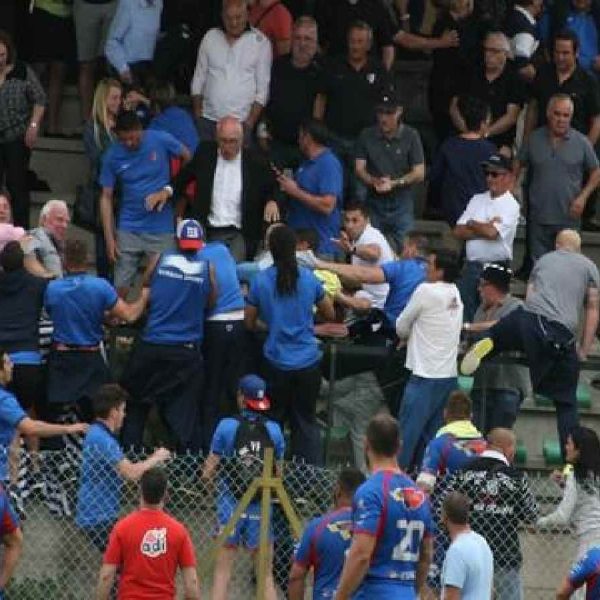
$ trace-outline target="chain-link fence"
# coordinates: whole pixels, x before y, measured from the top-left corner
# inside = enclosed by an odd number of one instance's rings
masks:
[[[80,471],[76,453],[52,452],[24,458],[19,487],[24,517],[23,526],[25,539],[23,556],[7,594],[9,600],[86,600],[94,597],[94,590],[101,561],[101,552],[75,522]],[[246,486],[242,464],[230,464],[209,481],[201,478],[204,462],[202,457],[188,455],[175,457],[167,466],[170,485],[167,510],[187,526],[196,548],[203,598],[209,598],[212,585],[214,562],[214,538],[223,522],[222,506],[224,501],[219,481],[226,474],[231,488]],[[577,542],[567,527],[553,527],[543,531],[519,525],[516,529],[523,556],[521,571],[526,599],[550,598],[577,553]],[[282,469],[282,482],[301,523],[331,509],[334,487],[337,475],[335,470],[287,462]],[[273,531],[275,540],[274,575],[280,597],[284,597],[294,544],[292,533],[280,504],[275,500],[272,513]],[[229,590],[229,599],[256,598],[256,581],[250,553],[240,551],[234,565]],[[547,514],[559,503],[562,490],[544,474],[529,477],[529,487],[540,514]],[[120,515],[134,510],[139,502],[138,485],[124,482],[120,495]],[[496,538],[509,549],[517,541],[499,518],[496,528]],[[242,488],[233,493],[233,507],[242,494]],[[506,514],[501,507],[498,514]]]

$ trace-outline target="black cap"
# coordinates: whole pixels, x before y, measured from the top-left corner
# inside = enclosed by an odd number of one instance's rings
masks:
[[[481,165],[485,170],[504,171],[512,171],[512,160],[500,154],[492,154],[487,160],[482,162]]]
[[[513,273],[510,268],[500,264],[492,263],[486,263],[480,278],[487,282],[488,282],[496,287],[500,290],[507,292],[510,288],[510,284]]]
[[[376,110],[387,111],[392,111],[402,106],[400,100],[396,94],[392,91],[387,91],[381,95],[378,101],[376,106]]]

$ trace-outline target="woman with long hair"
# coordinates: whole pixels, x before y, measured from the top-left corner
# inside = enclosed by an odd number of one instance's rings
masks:
[[[90,165],[89,185],[97,191],[98,200],[100,192],[98,181],[103,154],[115,139],[114,130],[115,122],[122,105],[122,85],[117,79],[105,78],[97,84],[93,99],[91,116],[84,126],[83,137],[84,149]],[[106,255],[104,238],[100,227],[96,233],[96,264],[98,276],[109,278],[110,267]]]
[[[326,320],[334,320],[333,304],[326,295],[321,283],[309,269],[299,266],[296,260],[296,235],[288,226],[279,226],[270,232],[269,245],[274,265],[256,275],[252,282],[245,312],[246,327],[251,330],[267,330],[267,337],[263,349],[266,366],[266,377],[274,417],[281,422],[289,421],[291,432],[291,454],[317,465],[321,460],[319,429],[316,422],[316,403],[321,381],[320,359],[321,355],[314,333],[313,307],[316,305],[321,316]]]
[[[538,519],[537,527],[547,527],[559,525],[572,525],[578,542],[577,558],[583,556],[591,547],[600,545],[600,441],[597,434],[591,429],[581,426],[576,426],[567,438],[565,447],[567,463],[572,464],[572,471],[567,474],[562,500],[556,509],[548,515]]]

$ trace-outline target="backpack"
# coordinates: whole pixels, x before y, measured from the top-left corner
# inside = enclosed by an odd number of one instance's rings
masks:
[[[241,416],[235,417],[239,424],[235,435],[233,455],[227,466],[226,478],[229,489],[234,498],[239,501],[255,479],[262,476],[265,452],[266,448],[274,448],[274,444],[266,427],[266,421],[262,416],[252,420]]]

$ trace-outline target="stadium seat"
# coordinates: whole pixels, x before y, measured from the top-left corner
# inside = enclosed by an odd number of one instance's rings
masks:
[[[562,465],[563,461],[559,441],[554,438],[544,438],[543,445],[543,454],[545,462],[549,466],[557,466]]]
[[[473,377],[463,376],[459,376],[458,381],[459,389],[469,395],[472,389],[474,380]]]
[[[578,383],[576,394],[577,404],[579,409],[591,409],[591,394],[589,386],[585,383]],[[551,400],[545,396],[540,394],[535,394],[535,405],[539,407],[546,407],[554,405]]]
[[[516,464],[522,465],[526,464],[527,460],[527,449],[525,445],[522,440],[517,440],[517,445],[514,460]]]

